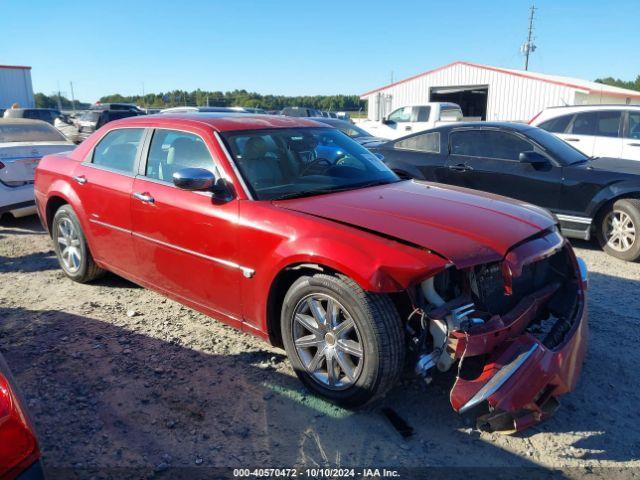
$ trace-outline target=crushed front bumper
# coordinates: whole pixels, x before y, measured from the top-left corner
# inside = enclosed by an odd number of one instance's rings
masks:
[[[474,334],[456,332],[453,343],[456,357],[463,361],[468,357],[486,355],[483,367],[479,375],[472,379],[457,378],[450,394],[450,400],[454,409],[462,414],[475,414],[478,428],[508,433],[522,430],[549,417],[559,405],[557,397],[572,390],[577,383],[586,351],[588,333],[586,299],[584,293],[587,282],[587,272],[583,261],[577,259],[581,277],[580,298],[572,324],[560,344],[550,348],[524,329],[550,293],[547,288],[525,299],[510,314]]]

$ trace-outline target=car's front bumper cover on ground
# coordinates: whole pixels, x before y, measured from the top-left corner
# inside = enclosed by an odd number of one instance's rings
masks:
[[[481,332],[477,334],[462,334],[457,337],[456,356],[463,361],[466,356],[478,356],[486,353],[486,360],[480,374],[475,378],[467,380],[458,377],[450,393],[451,404],[455,410],[462,414],[474,413],[479,428],[495,431],[509,432],[522,430],[549,417],[559,405],[557,397],[572,390],[577,383],[586,351],[588,333],[587,310],[584,296],[587,280],[585,263],[578,259],[582,286],[577,310],[570,329],[560,344],[551,349],[524,329],[551,293],[546,288],[525,299],[510,313],[511,318],[504,317],[501,328]]]

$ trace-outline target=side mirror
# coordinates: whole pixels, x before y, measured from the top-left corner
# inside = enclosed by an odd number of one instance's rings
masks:
[[[214,185],[216,180],[214,174],[208,170],[200,168],[183,168],[173,174],[173,181],[174,185],[181,189],[186,190],[195,191],[210,190]]]
[[[173,183],[180,189],[192,191],[211,191],[214,199],[222,202],[226,202],[234,198],[233,189],[225,179],[221,178],[216,179],[215,175],[211,171],[201,168],[183,168],[173,174]]]
[[[389,122],[389,120],[387,116],[384,116],[382,119],[381,123],[384,124],[388,124]]]
[[[543,155],[537,152],[533,151],[526,151],[519,154],[519,161],[523,163],[528,163],[534,165],[539,165],[548,164],[549,160]]]

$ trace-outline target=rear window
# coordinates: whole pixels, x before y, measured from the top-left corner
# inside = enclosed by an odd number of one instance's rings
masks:
[[[66,139],[54,128],[47,124],[0,124],[0,143],[30,142],[51,141],[66,141]]]
[[[539,127],[549,132],[554,133],[564,133],[572,118],[573,118],[573,114],[570,114],[551,119],[540,124]]]

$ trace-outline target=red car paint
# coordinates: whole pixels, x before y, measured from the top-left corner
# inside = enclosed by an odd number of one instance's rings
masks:
[[[269,298],[278,275],[292,266],[315,264],[341,272],[370,292],[400,292],[451,265],[460,268],[506,259],[507,268],[513,275],[524,262],[546,255],[545,241],[527,242],[529,238],[553,227],[556,222],[546,211],[524,203],[466,189],[411,181],[311,197],[274,202],[250,200],[216,132],[322,125],[299,118],[260,116],[227,117],[182,115],[161,115],[129,118],[107,124],[71,153],[44,157],[36,171],[35,190],[38,212],[46,227],[51,217],[48,206],[63,201],[70,204],[77,213],[96,263],[102,267],[162,293],[215,318],[271,341],[280,316],[269,318]],[[236,198],[221,205],[212,204],[211,198],[137,176],[133,177],[98,169],[83,163],[94,146],[109,131],[124,127],[181,129],[201,136],[211,151],[223,176],[234,186]],[[526,364],[526,370],[541,375],[535,382],[524,382],[522,370],[489,400],[498,407],[511,409],[529,406],[539,391],[538,384],[555,381],[558,393],[573,387],[584,352],[585,318],[576,320],[576,330],[562,350],[550,353],[540,348]],[[486,349],[493,348],[489,371],[512,359],[520,344],[532,341],[522,336],[499,344],[486,340]],[[458,382],[451,397],[454,407],[478,389]],[[151,206],[132,198],[133,191],[152,195],[156,200]],[[490,333],[506,340],[499,332],[501,325]]]

